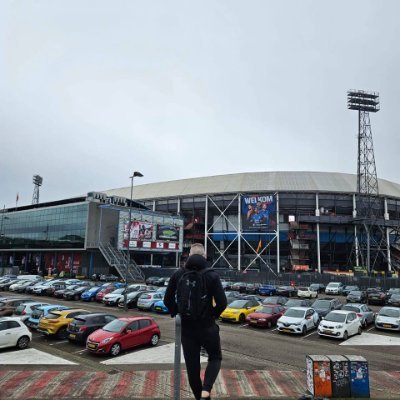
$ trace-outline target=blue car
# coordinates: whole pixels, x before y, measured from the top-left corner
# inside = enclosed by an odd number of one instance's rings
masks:
[[[34,310],[29,318],[25,323],[29,328],[33,329],[37,329],[39,322],[40,318],[47,316],[51,311],[68,309],[69,307],[61,305],[48,305],[46,306],[42,306]]]
[[[95,301],[96,299],[96,294],[103,288],[100,286],[97,287],[97,286],[89,289],[81,294],[81,300],[86,301]]]
[[[276,294],[276,287],[272,285],[263,285],[258,288],[258,291],[261,296],[262,295],[267,296],[271,296]]]
[[[154,305],[154,311],[156,311],[158,313],[169,313],[169,311],[167,307],[165,305],[163,300],[159,300],[161,301],[157,301]]]

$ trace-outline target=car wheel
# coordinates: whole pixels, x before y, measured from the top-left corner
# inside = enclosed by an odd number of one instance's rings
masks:
[[[93,297],[89,300],[92,302],[96,301],[95,300],[95,298]]]
[[[362,328],[361,325],[358,329],[358,330],[357,334],[360,335],[362,334]]]
[[[30,340],[28,336],[22,336],[22,337],[18,339],[16,346],[19,349],[25,349],[29,346]]]
[[[307,329],[305,325],[303,325],[302,332],[303,337],[305,334],[306,336],[307,330]]]
[[[239,323],[243,324],[245,321],[245,316],[244,314],[240,314],[239,319],[238,318]]]
[[[150,345],[152,346],[156,346],[158,344],[159,340],[159,335],[157,334],[153,334],[150,341]]]
[[[343,335],[343,340],[347,340],[348,338],[348,333],[346,330]]]
[[[267,322],[267,327],[270,328],[272,328],[272,322],[270,321]]]
[[[272,296],[274,294],[271,292],[269,292],[269,296]]]
[[[154,304],[152,304],[149,310],[152,312],[154,312]]]
[[[110,349],[110,355],[115,356],[116,356],[120,353],[121,349],[121,347],[119,343],[115,343]]]
[[[77,300],[75,301],[79,300],[79,295],[75,295],[74,300]]]
[[[367,320],[366,318],[363,322],[362,326],[365,330],[367,328],[368,322],[367,324]]]
[[[68,333],[66,327],[63,327],[59,329],[57,333],[57,337],[60,339],[66,339],[68,337]]]

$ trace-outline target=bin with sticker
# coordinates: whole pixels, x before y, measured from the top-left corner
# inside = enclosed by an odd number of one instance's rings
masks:
[[[319,396],[332,397],[332,388],[331,375],[330,360],[327,356],[323,355],[306,355],[306,374],[307,388],[311,395],[315,397]]]
[[[341,355],[330,355],[326,356],[330,359],[331,369],[332,394],[333,398],[346,398],[351,396],[350,377],[350,364],[349,360],[345,357]]]
[[[355,355],[344,355],[349,360],[350,376],[350,381],[351,397],[356,398],[370,398],[369,373],[368,362],[364,357]]]

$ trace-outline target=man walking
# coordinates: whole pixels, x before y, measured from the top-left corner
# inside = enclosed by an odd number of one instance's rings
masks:
[[[192,245],[185,267],[175,272],[170,279],[164,298],[164,302],[173,317],[179,312],[182,319],[182,344],[189,383],[196,400],[203,400],[210,399],[210,392],[217,377],[221,366],[222,355],[219,332],[219,327],[215,321],[227,306],[227,300],[218,274],[213,269],[208,269],[204,247],[202,244],[196,243]],[[205,371],[204,382],[201,381],[200,373],[201,369],[200,354],[202,346],[208,353],[208,363]]]

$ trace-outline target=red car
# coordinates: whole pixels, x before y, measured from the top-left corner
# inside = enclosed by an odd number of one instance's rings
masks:
[[[276,325],[278,319],[284,314],[285,310],[284,306],[278,305],[269,304],[267,305],[263,305],[259,307],[256,311],[250,314],[246,317],[246,321],[250,326],[266,327],[270,328],[274,325]]]
[[[96,295],[96,301],[98,302],[102,302],[103,297],[107,294],[111,293],[112,291],[116,290],[116,287],[112,286],[107,286],[100,290]]]
[[[87,338],[86,345],[86,349],[92,353],[101,354],[109,354],[116,357],[121,351],[138,346],[147,344],[153,346],[158,344],[160,337],[160,329],[156,322],[151,317],[121,317],[110,322],[102,328],[95,331]]]

